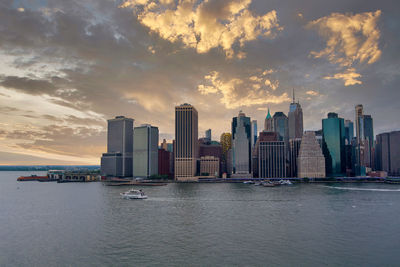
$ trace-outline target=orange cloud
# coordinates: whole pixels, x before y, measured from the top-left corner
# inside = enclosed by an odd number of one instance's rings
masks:
[[[280,95],[273,95],[262,85],[266,84],[263,78],[256,76],[251,76],[245,79],[234,78],[226,80],[221,79],[220,74],[216,71],[214,71],[204,77],[208,84],[206,85],[202,84],[198,85],[199,92],[204,95],[213,94],[221,94],[220,102],[228,109],[234,109],[243,106],[263,105],[271,103],[278,104],[290,101],[287,92]],[[279,83],[277,80],[275,83]],[[274,90],[271,86],[270,88]]]
[[[345,71],[346,72],[340,73],[338,73],[332,76],[327,76],[323,78],[328,80],[335,79],[341,79],[344,81],[344,85],[347,86],[358,84],[362,84],[362,82],[357,78],[361,78],[361,74],[354,72],[357,71],[353,68],[350,68]]]
[[[193,0],[183,0],[176,4],[172,1],[165,0],[161,1],[147,0],[130,0],[125,2],[119,7],[124,8],[130,7],[134,9],[140,23],[148,27],[151,31],[156,33],[162,38],[171,42],[181,41],[186,47],[193,48],[199,53],[205,53],[214,48],[221,47],[229,59],[235,56],[240,59],[247,55],[242,51],[234,51],[233,47],[236,42],[242,48],[246,42],[254,40],[261,36],[273,39],[278,31],[282,30],[278,22],[276,11],[273,10],[261,16],[253,15],[249,8],[251,0],[232,0],[223,2],[213,1],[204,1],[199,4]]]
[[[308,23],[307,27],[317,29],[319,33],[326,41],[326,48],[320,51],[311,51],[310,55],[316,58],[326,57],[332,64],[338,64],[340,73],[330,76],[324,77],[324,79],[341,79],[345,82],[345,86],[359,84],[363,84],[359,79],[362,75],[358,73],[353,65],[362,63],[371,64],[379,60],[382,53],[378,46],[380,35],[380,31],[377,24],[382,12],[378,10],[374,12],[367,12],[353,15],[349,14],[332,13],[331,15],[317,19]]]

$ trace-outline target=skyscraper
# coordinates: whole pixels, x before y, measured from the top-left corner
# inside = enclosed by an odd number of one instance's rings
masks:
[[[258,176],[261,178],[282,178],[287,177],[286,169],[286,153],[287,149],[284,141],[279,141],[276,134],[276,141],[270,140],[267,141],[266,139],[260,137],[258,144]]]
[[[298,163],[298,178],[324,178],[326,174],[325,167],[325,157],[324,157],[320,146],[313,131],[306,131],[303,136],[301,142],[299,154],[297,159]]]
[[[356,174],[359,175],[364,172],[365,167],[372,167],[373,158],[372,153],[374,145],[373,120],[370,115],[365,115],[363,109],[363,105],[358,105],[355,107],[356,123],[356,127],[357,141],[355,146],[356,156],[356,167],[357,169]]]
[[[240,111],[237,117],[232,118],[232,150],[233,169],[234,173],[239,174],[249,174],[251,167],[250,162],[251,164],[251,126],[250,117],[246,117],[244,113]],[[239,164],[239,166],[236,165]]]
[[[238,122],[235,133],[235,138],[233,139],[234,157],[234,174],[249,174],[250,170],[250,141],[246,132],[246,128],[244,124],[244,120],[242,118],[245,116],[244,113],[240,113],[238,118]]]
[[[196,109],[191,105],[186,103],[175,107],[175,149],[175,180],[193,180],[196,174],[196,170],[198,149],[198,113]]]
[[[101,174],[105,176],[126,177],[132,177],[132,168],[133,162],[132,158],[133,146],[133,126],[134,120],[123,116],[118,116],[113,119],[108,120],[107,143],[107,153],[103,153],[101,160]]]
[[[152,126],[148,124],[144,124],[144,125],[134,128],[133,156],[133,177],[147,177],[158,174],[158,144],[159,132],[157,127]]]
[[[344,122],[345,130],[345,136],[346,144],[351,144],[351,142],[354,136],[354,124],[353,122],[349,120],[345,120]]]
[[[251,147],[253,148],[256,143],[258,134],[257,124],[257,120],[252,120],[251,123]]]
[[[273,117],[274,129],[279,135],[279,139],[280,141],[284,141],[287,143],[289,138],[288,133],[289,129],[288,128],[288,117],[282,112],[275,112],[274,116]]]
[[[205,131],[205,137],[209,143],[210,142],[212,141],[212,133],[211,129],[209,129]]]
[[[302,137],[303,133],[303,114],[302,109],[300,104],[295,102],[294,89],[293,91],[293,100],[290,106],[288,117],[289,135],[289,139],[300,138]]]
[[[344,176],[345,174],[346,159],[345,158],[345,138],[344,119],[338,117],[338,114],[334,113],[328,113],[328,118],[322,120],[323,142],[324,142],[323,149],[324,154],[326,161],[326,168],[327,176],[337,177],[338,176]]]
[[[289,163],[288,170],[288,176],[291,177],[298,177],[298,167],[297,163],[298,163],[297,159],[299,154],[302,138],[293,138],[295,139],[290,139],[288,143],[289,147],[288,150],[288,159]]]
[[[272,132],[276,131],[274,129],[274,122],[272,117],[271,116],[269,108],[268,107],[268,112],[265,119],[264,126],[264,131],[267,132]]]
[[[394,131],[392,132],[382,133],[376,136],[376,156],[377,160],[376,164],[377,169],[381,171],[386,171],[390,175],[396,176],[400,175],[400,131]]]

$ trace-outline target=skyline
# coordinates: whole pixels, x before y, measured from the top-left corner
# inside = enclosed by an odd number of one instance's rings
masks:
[[[269,106],[272,115],[279,110],[288,115],[293,89],[303,109],[304,130],[319,130],[328,112],[335,112],[345,119],[355,120],[354,107],[362,103],[366,113],[374,118],[374,134],[400,129],[398,113],[400,59],[398,53],[400,20],[397,16],[400,4],[389,1],[337,1],[333,3],[321,3],[315,0],[291,1],[285,6],[277,1],[207,1],[194,4],[189,1],[175,5],[171,1],[163,0],[164,8],[160,8],[159,3],[148,6],[152,1],[86,1],[74,2],[38,1],[16,1],[0,4],[0,18],[6,27],[0,28],[0,154],[0,163],[6,165],[21,162],[98,164],[100,155],[106,148],[106,121],[119,115],[134,118],[136,126],[146,123],[159,127],[161,139],[174,139],[174,107],[186,102],[195,106],[199,114],[199,137],[203,136],[205,130],[212,128],[214,139],[218,140],[222,132],[229,132],[231,120],[241,110],[262,125]],[[181,23],[169,24],[171,17],[181,19]]]

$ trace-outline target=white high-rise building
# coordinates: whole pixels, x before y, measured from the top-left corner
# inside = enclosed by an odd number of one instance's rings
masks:
[[[299,154],[297,159],[298,173],[298,178],[325,178],[325,158],[322,152],[322,150],[315,136],[315,132],[311,131],[306,131],[303,136],[301,142]]]

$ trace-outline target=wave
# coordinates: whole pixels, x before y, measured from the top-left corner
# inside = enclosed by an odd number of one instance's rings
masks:
[[[341,190],[361,191],[371,191],[388,192],[400,192],[400,189],[391,189],[373,188],[361,188],[347,187],[343,187],[327,186],[323,186],[326,187]]]

